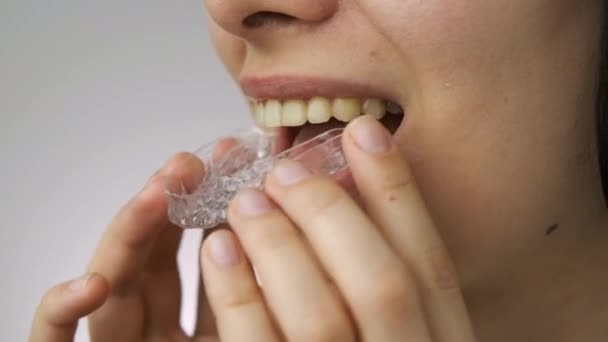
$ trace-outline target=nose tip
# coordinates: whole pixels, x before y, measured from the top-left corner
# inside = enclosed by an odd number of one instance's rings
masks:
[[[221,27],[228,32],[246,39],[250,37],[251,32],[263,26],[279,26],[292,25],[298,23],[309,23],[320,22],[325,20],[334,14],[337,9],[339,0],[292,0],[288,1],[284,0],[206,0],[206,7],[211,18]],[[266,25],[271,23],[274,25]]]

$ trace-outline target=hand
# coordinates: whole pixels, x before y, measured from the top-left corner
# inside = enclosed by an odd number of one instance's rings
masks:
[[[170,172],[178,177],[188,187],[194,185],[204,174],[202,163],[190,154],[183,153],[175,156],[147,182],[145,188],[125,205],[113,219],[99,244],[90,264],[88,280],[56,286],[46,294],[35,316],[30,342],[72,342],[78,319],[92,313],[89,318],[91,341],[133,342],[150,340],[161,341],[217,341],[214,317],[202,291],[199,296],[199,308],[195,335],[192,339],[184,334],[179,324],[180,302],[180,285],[176,257],[182,230],[169,222],[167,215],[167,205],[163,185],[164,177]]]
[[[108,294],[108,285],[106,280],[97,274],[89,274],[75,280],[58,285],[49,290],[44,296],[38,309],[35,316],[29,342],[65,342],[72,341],[74,337],[79,319],[89,314],[94,310],[101,306],[106,299]]]
[[[291,161],[283,162],[268,178],[264,192],[249,190],[241,192],[230,205],[229,222],[233,229],[214,232],[203,245],[201,256],[204,285],[217,320],[219,334],[223,342],[258,341],[356,341],[469,342],[475,339],[454,269],[405,161],[381,125],[369,117],[362,117],[350,124],[344,135],[343,144],[365,211],[338,185],[330,179],[313,175],[299,164]],[[253,267],[257,273],[261,287],[256,282]]]

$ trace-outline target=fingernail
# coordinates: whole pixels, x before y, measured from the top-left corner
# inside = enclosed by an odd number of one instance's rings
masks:
[[[91,278],[92,274],[86,274],[88,275],[81,276],[81,277],[71,281],[70,282],[67,287],[67,289],[71,292],[76,292],[81,290],[85,288],[88,281]]]
[[[282,160],[278,165],[273,171],[273,175],[278,182],[283,186],[287,186],[295,184],[311,176],[311,172],[304,167],[301,163],[295,161],[289,160]]]
[[[265,194],[257,190],[251,189],[246,189],[239,194],[237,198],[237,209],[240,214],[244,216],[251,217],[258,216],[267,212],[273,207]]]
[[[209,250],[212,261],[220,268],[226,268],[234,266],[238,264],[240,260],[240,255],[235,242],[232,237],[225,232],[219,231],[209,237],[207,243],[209,243]]]
[[[365,151],[374,154],[386,152],[390,149],[392,138],[387,130],[374,118],[368,116],[364,116],[357,119],[351,123],[350,131],[351,135],[359,147]]]

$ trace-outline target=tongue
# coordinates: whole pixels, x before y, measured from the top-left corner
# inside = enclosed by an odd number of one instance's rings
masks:
[[[318,135],[332,129],[345,127],[347,123],[336,120],[332,118],[331,120],[325,123],[319,124],[307,124],[300,128],[297,133],[293,145],[301,143],[313,138]],[[393,115],[387,115],[380,120],[386,128],[393,134],[398,128],[402,122],[403,116]]]

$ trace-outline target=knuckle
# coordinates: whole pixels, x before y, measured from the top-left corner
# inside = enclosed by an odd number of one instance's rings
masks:
[[[239,231],[242,243],[246,249],[251,251],[252,254],[263,253],[273,253],[287,246],[291,246],[294,240],[290,230],[285,228],[288,222],[280,223],[281,220],[276,218],[272,218],[268,221],[260,223],[265,229],[243,229]]]
[[[445,249],[441,247],[431,248],[426,254],[426,266],[431,286],[433,290],[450,291],[459,289],[459,281],[454,266]]]
[[[353,340],[352,334],[348,325],[335,319],[327,317],[320,317],[312,319],[306,320],[308,323],[304,325],[302,331],[289,339],[295,341],[320,342],[349,341]]]
[[[382,193],[393,194],[406,191],[414,185],[414,181],[412,175],[408,172],[407,172],[402,169],[397,170],[392,170],[389,172],[387,172],[381,177],[382,181],[380,185],[380,190]]]
[[[227,310],[241,309],[248,306],[257,305],[260,301],[260,299],[257,292],[252,289],[242,289],[241,291],[237,291],[229,292],[224,293],[219,296],[219,303],[221,307]]]
[[[151,181],[151,183],[142,191],[135,196],[123,209],[124,213],[131,216],[129,217],[147,222],[154,220],[158,220],[164,213],[162,210],[166,205],[164,197],[160,196],[163,181],[162,176],[155,176]]]
[[[343,204],[346,198],[348,197],[333,184],[329,183],[324,180],[320,180],[310,188],[310,193],[307,192],[302,194],[302,198],[299,204],[300,208],[304,208],[307,212],[307,214],[314,218],[327,216],[326,214]]]
[[[410,310],[410,306],[414,301],[410,297],[415,295],[415,289],[408,284],[407,277],[404,271],[396,268],[382,270],[370,278],[374,280],[366,286],[367,290],[359,296],[362,302],[360,306],[367,312],[378,314],[384,317],[402,317],[409,314]]]
[[[407,297],[405,287],[405,283],[402,281],[400,281],[393,276],[393,277],[383,279],[380,283],[376,290],[371,297],[372,301],[377,304],[379,308],[385,310],[394,307],[396,303],[401,303],[405,301]]]

